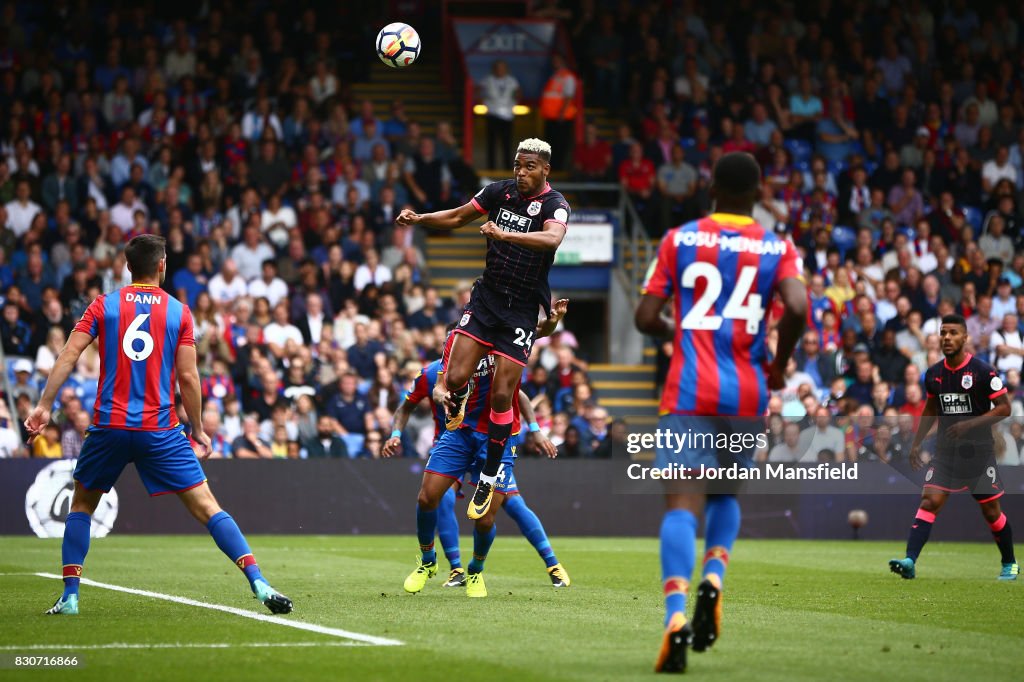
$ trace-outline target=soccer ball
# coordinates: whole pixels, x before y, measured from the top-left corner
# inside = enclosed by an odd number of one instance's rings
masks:
[[[419,55],[421,47],[420,38],[415,29],[405,23],[395,22],[384,27],[378,34],[376,40],[376,47],[377,55],[383,63],[392,68],[399,68],[411,65]]]

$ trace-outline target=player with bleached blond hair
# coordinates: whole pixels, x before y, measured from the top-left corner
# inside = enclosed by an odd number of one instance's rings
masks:
[[[435,389],[434,400],[447,408],[446,430],[456,430],[463,420],[472,376],[481,359],[492,354],[495,358],[488,432],[487,458],[467,514],[473,521],[487,514],[501,469],[501,462],[513,424],[513,406],[523,368],[529,357],[541,308],[547,317],[551,317],[551,294],[548,276],[555,253],[565,236],[571,208],[565,198],[546,181],[551,170],[551,146],[541,139],[529,138],[519,143],[513,166],[513,178],[492,183],[481,189],[471,201],[458,208],[423,215],[404,209],[395,221],[400,225],[420,224],[435,229],[454,230],[487,213],[489,219],[479,230],[488,238],[485,270],[474,286],[471,298],[458,324],[444,376]]]

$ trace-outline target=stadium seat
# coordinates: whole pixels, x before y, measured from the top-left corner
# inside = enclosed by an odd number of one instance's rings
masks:
[[[900,226],[897,230],[898,233],[903,234],[907,236],[908,240],[913,241],[916,239],[916,230],[911,226]]]
[[[805,140],[793,139],[784,140],[784,147],[789,151],[793,158],[794,162],[804,162],[808,161],[813,153],[813,149],[811,144]]]
[[[806,174],[810,169],[810,164],[808,160],[802,160],[794,162],[794,168]]]
[[[967,223],[971,225],[974,230],[976,235],[978,235],[982,226],[984,216],[983,211],[975,207],[965,206],[963,209]]]
[[[696,146],[696,142],[695,138],[690,137],[680,138],[680,145],[685,151],[689,151]]]
[[[838,248],[843,258],[845,258],[846,252],[853,248],[856,242],[856,231],[849,227],[836,225],[831,231],[832,244]]]
[[[876,161],[866,160],[864,166],[869,176],[873,174],[877,169],[879,164]]]
[[[836,160],[832,161],[829,161],[827,165],[829,171],[833,176],[837,178],[847,169],[848,165],[846,161],[842,160]]]

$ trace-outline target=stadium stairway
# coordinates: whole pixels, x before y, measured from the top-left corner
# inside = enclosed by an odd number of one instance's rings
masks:
[[[361,83],[354,83],[351,89],[353,97],[357,103],[361,100],[368,99],[373,102],[376,116],[385,121],[391,117],[391,104],[396,99],[403,99],[408,120],[419,122],[425,134],[434,135],[438,121],[451,122],[455,138],[461,141],[462,127],[462,116],[460,110],[442,84],[441,67],[439,62],[419,61],[410,69],[393,69],[376,60],[371,67],[370,81]]]
[[[427,237],[426,256],[431,282],[442,296],[451,297],[455,286],[462,281],[473,282],[483,271],[486,249],[486,240],[479,232],[478,226],[483,223],[482,219],[451,233]]]
[[[652,426],[656,423],[658,402],[655,393],[655,372],[653,364],[641,365],[607,364],[592,364],[589,368],[589,375],[600,405],[608,410],[610,416],[614,418],[624,418],[630,426]]]

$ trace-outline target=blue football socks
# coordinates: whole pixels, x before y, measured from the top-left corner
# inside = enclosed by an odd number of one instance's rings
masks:
[[[547,567],[555,566],[558,562],[542,524],[537,516],[526,504],[520,495],[508,495],[503,508],[517,524],[522,534],[535,548]]]
[[[666,612],[665,622],[667,626],[673,615],[678,612],[685,613],[686,600],[695,560],[697,520],[689,510],[674,509],[666,512],[663,518],[660,533],[661,560]]]
[[[83,512],[70,512],[66,518],[62,546],[62,556],[64,588],[63,598],[78,594],[81,574],[84,561],[89,549],[90,541],[91,515]]]

